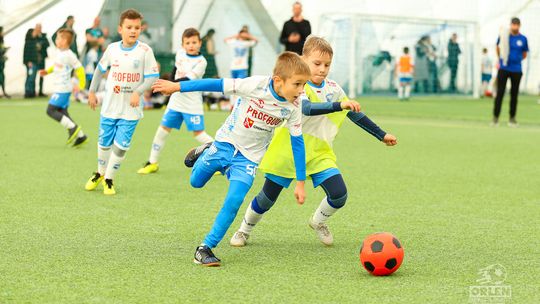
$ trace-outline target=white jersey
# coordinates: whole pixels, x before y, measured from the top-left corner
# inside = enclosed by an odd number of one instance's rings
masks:
[[[302,133],[301,121],[302,117],[301,106],[297,100],[293,103],[287,101],[277,95],[271,86],[271,78],[264,76],[256,76],[243,79],[224,79],[223,89],[225,94],[234,94],[240,97],[236,103],[232,112],[218,131],[215,140],[232,144],[248,159],[256,163],[260,163],[268,147],[276,128],[282,125],[287,119],[287,126],[291,135],[299,137]]]
[[[71,93],[73,89],[73,85],[71,81],[71,74],[73,70],[78,68],[82,66],[74,53],[69,49],[64,50],[59,50],[53,62],[54,67],[52,73],[54,81],[54,93]]]
[[[101,115],[106,118],[132,120],[140,120],[143,116],[143,104],[135,108],[130,106],[130,98],[132,94],[143,82],[145,78],[154,77],[159,77],[159,69],[152,50],[147,44],[137,41],[133,47],[125,49],[122,45],[122,41],[109,44],[98,65],[99,70],[104,73],[109,66],[110,69],[107,80],[106,91],[101,111]]]
[[[482,66],[481,70],[482,74],[487,74],[491,75],[493,71],[493,66],[491,58],[487,55],[483,55],[482,58]]]
[[[256,45],[256,40],[248,40],[230,39],[225,42],[229,44],[233,52],[233,58],[230,67],[231,70],[243,70],[248,69],[249,48]]]
[[[184,49],[180,49],[177,53],[175,62],[176,70],[175,79],[178,79],[186,77],[192,80],[202,78],[205,72],[207,63],[205,58],[201,55],[194,56],[186,53]],[[198,115],[204,115],[203,107],[202,92],[193,92],[181,93],[177,92],[172,94],[169,102],[167,108],[179,112]]]

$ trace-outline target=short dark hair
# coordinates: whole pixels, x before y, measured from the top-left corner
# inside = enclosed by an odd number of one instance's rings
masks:
[[[408,47],[404,47],[403,50],[404,53],[407,54],[409,53],[409,48]]]
[[[75,18],[73,17],[75,16],[69,15],[66,20],[70,20]]]
[[[515,17],[514,16],[511,20],[511,24],[515,24],[520,25],[521,23],[519,18]]]
[[[489,52],[488,51],[487,48],[483,48],[482,52],[483,51],[485,53]]]
[[[188,38],[195,36],[200,40],[200,34],[198,30],[194,28],[190,27],[192,28],[188,28],[185,30],[184,31],[182,35],[182,42],[183,40],[183,39]]]
[[[124,20],[127,19],[134,20],[138,19],[142,20],[143,19],[143,15],[141,13],[134,9],[127,9],[121,13],[119,23],[120,27],[122,25]]]

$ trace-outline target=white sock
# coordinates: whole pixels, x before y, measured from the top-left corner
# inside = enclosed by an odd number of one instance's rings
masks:
[[[251,203],[247,209],[242,222],[239,230],[244,233],[249,234],[250,234],[255,225],[262,219],[263,215],[256,212],[252,209],[251,205]]]
[[[401,99],[403,98],[403,93],[404,89],[403,86],[400,85],[398,88],[398,98]]]
[[[80,138],[84,136],[85,135],[82,130],[83,129],[79,130],[78,134],[77,135],[78,138]]]
[[[319,223],[323,223],[324,222],[337,211],[340,210],[330,206],[327,200],[327,197],[324,197],[319,206],[315,212],[313,216],[313,222],[317,224]]]
[[[159,126],[156,132],[155,136],[153,140],[152,147],[150,153],[149,162],[153,164],[158,162],[159,155],[163,148],[165,144],[167,136],[169,135],[169,132],[164,129],[160,126]]]
[[[120,156],[113,152],[110,156],[109,162],[105,173],[105,179],[114,179],[114,177],[116,173],[119,169],[122,162],[125,158],[125,154],[121,156]]]
[[[105,173],[109,160],[112,151],[111,147],[107,147],[105,148],[98,146],[98,152],[97,150],[98,158],[98,167],[97,171],[101,176],[105,175]]]
[[[410,97],[411,87],[410,85],[406,85],[405,88],[405,98],[409,98]]]
[[[75,127],[76,125],[72,120],[67,117],[68,116],[63,115],[60,121],[60,123],[63,127],[67,129],[71,129]]]
[[[195,137],[196,140],[203,144],[212,142],[215,140],[212,137],[205,132],[203,130],[203,132],[199,134],[196,136]]]

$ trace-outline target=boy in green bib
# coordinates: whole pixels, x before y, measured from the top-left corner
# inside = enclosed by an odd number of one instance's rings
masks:
[[[312,180],[314,187],[321,186],[326,194],[319,206],[309,221],[309,225],[315,232],[322,243],[328,246],[333,244],[333,237],[326,223],[328,218],[345,205],[347,198],[347,189],[336,163],[336,156],[332,148],[333,142],[343,121],[347,118],[388,146],[393,146],[397,144],[396,137],[383,131],[364,114],[360,112],[350,111],[343,111],[343,109],[353,109],[350,105],[345,107],[344,103],[351,104],[342,88],[337,83],[326,78],[332,61],[333,51],[329,43],[322,38],[311,36],[305,43],[303,50],[303,58],[309,66],[311,71],[311,79],[305,84],[305,98],[316,106],[303,108],[302,126],[306,150],[306,164],[307,174]],[[287,188],[295,177],[295,168],[287,128],[278,128],[264,158],[258,168],[266,173],[263,188],[247,209],[242,223],[239,230],[235,233],[230,242],[231,246],[240,247],[245,246],[251,232],[254,227],[274,204],[283,188]]]

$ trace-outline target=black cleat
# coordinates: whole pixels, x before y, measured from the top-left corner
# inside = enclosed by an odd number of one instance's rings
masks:
[[[212,145],[212,143],[206,143],[190,150],[185,157],[184,162],[185,166],[190,168],[193,167],[198,158],[202,155],[202,153]]]
[[[76,126],[68,130],[68,139],[66,143],[67,144],[69,145],[70,144],[75,140],[78,134],[78,133],[81,129],[81,127],[80,126]]]
[[[216,257],[208,246],[204,245],[205,246],[201,246],[197,247],[195,253],[193,262],[200,265],[210,267],[218,267],[221,265],[220,261],[221,260]]]
[[[78,137],[73,144],[73,147],[78,147],[80,146],[88,141],[88,137],[85,135],[81,136],[83,137]]]

